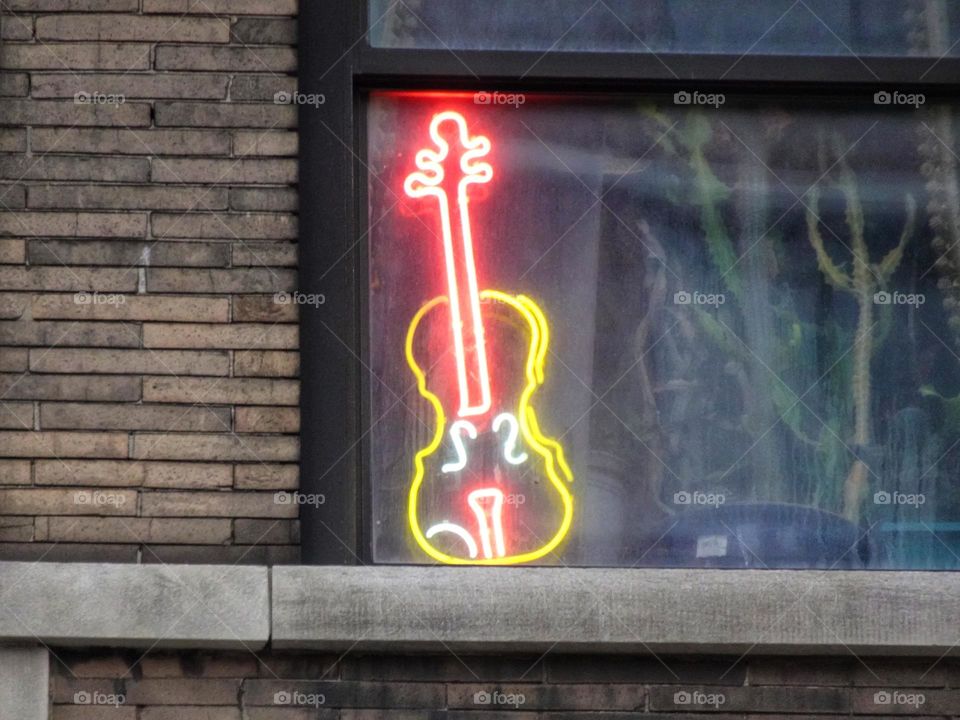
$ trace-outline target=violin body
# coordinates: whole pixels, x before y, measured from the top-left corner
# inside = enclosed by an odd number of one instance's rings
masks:
[[[558,547],[571,525],[574,504],[567,485],[573,478],[560,444],[542,434],[533,403],[536,391],[544,381],[543,368],[549,340],[548,328],[541,310],[527,297],[488,290],[481,292],[481,311],[491,354],[499,359],[490,369],[495,399],[488,413],[465,420],[456,418],[456,386],[449,344],[450,323],[447,297],[438,297],[425,304],[410,323],[406,341],[406,359],[417,380],[418,391],[432,409],[433,417],[420,419],[432,427],[425,445],[416,453],[408,503],[409,523],[417,544],[436,561],[454,564],[516,564],[541,558]]]

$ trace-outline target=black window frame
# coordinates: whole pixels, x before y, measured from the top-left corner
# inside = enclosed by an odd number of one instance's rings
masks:
[[[327,302],[318,309],[302,306],[300,313],[301,443],[300,492],[324,495],[324,505],[301,505],[301,559],[304,564],[365,564],[371,561],[369,538],[363,530],[368,491],[365,463],[369,422],[369,373],[366,363],[367,209],[365,146],[365,95],[375,89],[439,89],[576,92],[663,93],[686,89],[744,94],[834,97],[834,101],[857,93],[867,96],[882,89],[924,93],[932,97],[960,97],[960,57],[921,57],[716,54],[423,50],[376,48],[367,41],[368,0],[309,0],[300,5],[298,92],[325,96],[322,106],[299,106],[299,291],[324,294]]]

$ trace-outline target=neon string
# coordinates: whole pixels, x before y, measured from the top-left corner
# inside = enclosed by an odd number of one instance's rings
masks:
[[[478,548],[474,539],[467,530],[460,526],[449,522],[441,522],[429,528],[426,533],[426,538],[431,539],[439,533],[448,532],[455,534],[463,540],[467,546],[469,555],[471,559],[475,559],[478,554]]]
[[[502,510],[504,502],[504,494],[499,488],[485,488],[472,491],[468,497],[468,503],[477,518],[483,550],[485,558],[490,559],[494,557],[491,541],[491,524],[493,533],[493,539],[496,546],[496,557],[502,558],[506,554],[502,522]],[[481,501],[483,499],[493,499],[492,511],[488,514],[493,523],[488,524],[488,515]]]
[[[478,435],[477,429],[470,421],[460,419],[454,422],[450,428],[449,434],[456,450],[458,461],[444,464],[441,468],[441,472],[446,473],[458,472],[462,470],[466,467],[468,461],[467,452],[461,435],[464,433],[472,440],[476,440]]]
[[[498,415],[493,421],[492,428],[495,433],[499,431],[500,426],[505,423],[508,425],[508,431],[507,438],[504,443],[503,454],[507,462],[513,465],[519,465],[527,461],[528,457],[526,452],[516,454],[516,447],[520,432],[519,424],[515,416],[510,413],[505,412]]]

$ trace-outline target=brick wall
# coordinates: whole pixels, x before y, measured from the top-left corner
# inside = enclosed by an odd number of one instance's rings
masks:
[[[273,294],[295,288],[297,248],[296,107],[273,102],[275,94],[295,89],[296,0],[2,0],[0,71],[0,559],[196,562],[285,562],[297,560],[297,506],[275,502],[274,492],[297,487],[298,373],[296,307],[276,302]]]
[[[152,653],[72,652],[55,651],[60,660],[53,671],[54,720],[310,720],[317,718],[431,720],[497,720],[501,718],[563,720],[714,717],[720,720],[773,718],[822,719],[849,716],[946,718],[960,713],[960,669],[953,661],[834,658],[777,659],[736,657],[707,659],[622,656],[428,656],[405,657],[348,655],[342,658],[305,654]],[[79,694],[124,697],[120,707],[77,705]],[[285,697],[320,702],[319,711],[275,704]],[[883,692],[893,701],[884,705]]]

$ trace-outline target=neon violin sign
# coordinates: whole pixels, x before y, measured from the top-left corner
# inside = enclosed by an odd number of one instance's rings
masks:
[[[480,287],[469,204],[471,187],[493,180],[493,167],[482,159],[490,154],[491,144],[487,137],[470,135],[464,115],[450,110],[434,114],[428,131],[432,146],[419,150],[414,158],[417,169],[406,177],[403,188],[410,198],[434,201],[443,249],[446,294],[426,302],[413,317],[406,335],[405,354],[420,394],[434,409],[435,423],[429,442],[416,453],[408,501],[408,521],[412,536],[422,551],[439,562],[451,564],[513,564],[533,561],[555,550],[570,531],[574,500],[567,486],[574,479],[560,444],[542,433],[531,398],[544,382],[549,330],[543,311],[528,297]],[[453,366],[443,362],[453,346]]]

